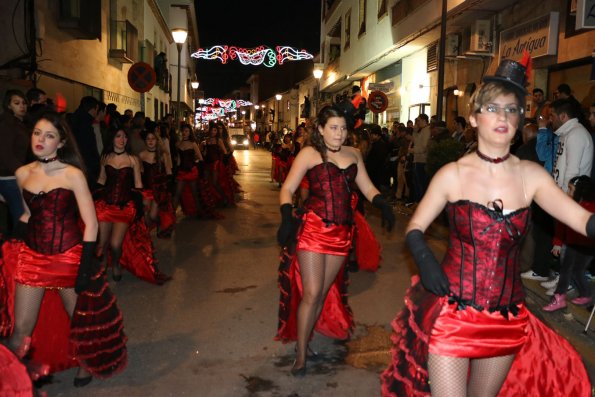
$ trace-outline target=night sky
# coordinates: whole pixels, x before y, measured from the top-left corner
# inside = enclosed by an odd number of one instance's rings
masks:
[[[224,45],[251,48],[264,45],[273,49],[278,45],[286,45],[306,50],[315,56],[319,52],[320,32],[320,0],[234,0],[230,1],[218,0],[195,0],[200,47],[207,48],[216,45]],[[222,97],[227,93],[245,84],[246,79],[260,68],[267,69],[263,66],[244,66],[236,60],[223,65],[217,60],[202,60],[197,60],[197,75],[206,97]]]

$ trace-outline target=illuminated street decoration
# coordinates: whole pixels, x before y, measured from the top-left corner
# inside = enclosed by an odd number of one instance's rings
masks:
[[[228,99],[210,98],[202,100],[202,104],[222,107],[227,108],[237,108],[245,106],[251,106],[252,104],[251,102],[239,99],[239,100]]]
[[[229,60],[237,60],[244,65],[252,65],[254,66],[263,65],[267,67],[274,67],[277,63],[281,66],[284,62],[291,61],[295,61],[313,59],[313,55],[304,50],[300,50],[287,46],[277,46],[275,51],[268,47],[264,46],[260,46],[250,49],[233,46],[214,46],[210,48],[200,49],[191,55],[195,58],[211,60],[218,59],[224,64]]]

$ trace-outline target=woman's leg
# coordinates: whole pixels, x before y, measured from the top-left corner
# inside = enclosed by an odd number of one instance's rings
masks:
[[[561,259],[560,271],[559,276],[559,280],[554,294],[560,294],[565,295],[569,286],[574,267],[574,263],[576,259],[576,249],[569,249],[567,247],[564,255]]]
[[[467,390],[467,384],[469,365],[469,359],[445,356],[430,353],[428,359],[428,372],[431,394],[432,397],[465,397]]]
[[[591,288],[590,284],[587,280],[585,273],[591,262],[594,256],[595,252],[588,247],[579,247],[567,246],[567,255],[570,250],[575,250],[575,260],[572,273],[572,279],[578,290],[578,297],[592,297]]]
[[[193,182],[189,182],[189,185],[193,199],[196,204],[196,207],[199,215],[202,211],[202,204],[200,199],[198,193],[197,181],[191,181]]]
[[[99,243],[97,247],[96,255],[98,255],[101,259],[101,268],[104,272],[107,268],[107,257],[106,252],[107,254],[108,243],[111,237],[112,227],[112,223],[108,222],[99,222]]]
[[[156,201],[152,200],[149,204],[147,213],[148,219],[151,223],[157,223],[157,225],[159,221],[158,216],[159,211],[159,207]]]
[[[324,298],[336,276],[344,263],[345,257],[326,255],[304,250],[301,250],[297,253],[300,266],[300,271],[302,279],[303,289],[302,299],[299,305],[297,316],[298,328],[297,355],[294,367],[297,369],[305,366],[307,349],[309,339],[315,324],[322,309]]]
[[[65,288],[59,290],[60,295],[66,312],[71,319],[74,312],[78,296],[73,288]],[[77,373],[76,378],[85,378],[90,376],[89,372],[80,367]]]
[[[8,347],[15,353],[22,347],[24,339],[31,336],[35,327],[38,317],[40,307],[45,292],[45,288],[31,287],[23,285],[17,283],[16,286],[14,308],[14,320],[15,322],[13,332],[8,342]]]
[[[122,246],[124,238],[129,226],[127,223],[114,223],[113,226],[110,241],[110,246],[112,258],[112,265],[113,279],[118,282],[121,278],[121,271],[120,260],[122,253]]]
[[[468,397],[493,397],[497,396],[507,376],[514,359],[515,355],[508,355],[506,356],[494,357],[482,359],[477,359],[471,360],[471,366],[470,377],[468,387]]]

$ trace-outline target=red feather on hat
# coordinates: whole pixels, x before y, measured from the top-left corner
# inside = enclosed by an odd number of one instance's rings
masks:
[[[522,59],[518,62],[526,68],[525,76],[526,76],[527,83],[530,79],[532,71],[532,59],[528,51],[524,49]]]

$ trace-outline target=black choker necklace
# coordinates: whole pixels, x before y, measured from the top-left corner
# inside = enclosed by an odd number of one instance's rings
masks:
[[[120,155],[126,153],[126,152],[125,150],[121,152],[116,152],[114,149],[113,153],[117,155]]]
[[[46,158],[44,159],[38,158],[38,161],[42,163],[50,163],[60,159],[56,156],[52,158]]]
[[[151,153],[157,152],[156,151],[157,149],[152,150],[148,149],[146,150]]]
[[[493,158],[486,155],[482,153],[477,149],[476,148],[476,152],[479,158],[485,161],[492,163],[497,164],[501,163],[505,161],[509,158],[511,154],[510,152],[503,156],[504,157],[499,157]]]
[[[343,146],[339,146],[339,148],[337,149],[330,148],[329,146],[325,145],[328,151],[333,152],[331,153],[336,153],[340,151],[342,147]]]

